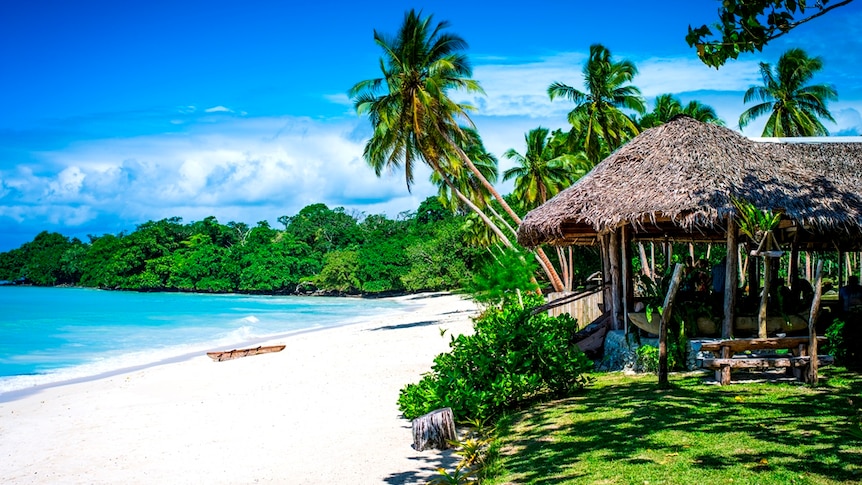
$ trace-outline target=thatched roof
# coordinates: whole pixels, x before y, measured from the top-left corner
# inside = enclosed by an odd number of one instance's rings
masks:
[[[699,122],[689,117],[678,117],[664,125],[644,131],[603,161],[578,182],[527,215],[518,230],[518,241],[527,247],[542,244],[591,244],[596,236],[625,224],[631,224],[635,237],[657,239],[665,237],[712,240],[722,238],[727,214],[735,213],[731,197],[746,200],[760,208],[783,211],[790,225],[800,225],[808,232],[822,238],[849,238],[862,234],[862,143],[775,143],[755,142],[729,129]]]

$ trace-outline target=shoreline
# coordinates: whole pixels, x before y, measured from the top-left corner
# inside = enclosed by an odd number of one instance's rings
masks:
[[[163,338],[155,339],[146,330],[149,322],[162,320],[162,314],[144,308],[143,313],[150,316],[135,320],[134,315],[137,310],[132,310],[130,329],[142,329],[122,336],[126,343],[118,346],[102,345],[100,341],[82,343],[88,339],[86,332],[90,328],[99,328],[100,323],[94,326],[89,321],[79,318],[83,313],[79,307],[71,311],[71,321],[81,325],[83,339],[74,344],[75,335],[67,341],[60,341],[50,347],[26,346],[22,349],[6,345],[8,363],[15,364],[15,353],[21,353],[25,359],[37,359],[41,353],[61,352],[47,360],[43,370],[20,369],[24,372],[10,373],[0,365],[0,403],[40,389],[107,377],[148,367],[186,360],[202,353],[233,348],[256,346],[274,339],[283,339],[299,333],[361,323],[380,315],[408,312],[413,306],[410,295],[381,299],[379,305],[368,299],[371,311],[361,309],[353,313],[346,313],[338,309],[339,303],[325,303],[352,300],[334,297],[222,294],[217,295],[184,293],[196,301],[201,298],[224,302],[216,305],[227,307],[217,311],[215,326],[208,327],[197,321],[186,327],[175,325],[171,332],[181,332],[178,339],[166,334],[158,324],[151,327],[154,331],[161,332]],[[257,303],[242,311],[233,311],[235,306],[244,307],[247,297],[256,302],[266,302],[268,298],[284,302],[290,314],[293,302],[314,302],[295,305],[316,312],[296,315],[314,315],[314,321],[283,325],[278,322],[293,322],[292,314],[283,319],[269,314],[269,310],[280,307]],[[39,318],[49,318],[55,321],[65,321],[70,315],[54,311],[26,323],[35,327],[41,324]],[[186,310],[178,310],[175,304],[164,314],[167,321],[187,319]],[[101,292],[106,290],[86,288],[55,288],[31,287],[51,292],[67,290]],[[113,320],[126,320],[125,312],[103,317],[105,324],[110,325]],[[174,303],[174,293],[147,293],[161,300],[161,294]],[[45,330],[46,335],[56,332],[64,333],[62,326]],[[70,357],[56,358],[66,354],[59,349],[64,345],[69,346]],[[128,304],[111,299],[109,305],[119,308]],[[318,301],[322,307],[333,307],[332,312],[327,308],[314,309]],[[17,337],[14,333],[8,337],[14,342]],[[195,311],[187,314],[192,316],[201,315]],[[95,344],[97,350],[92,350],[90,343]],[[83,349],[85,355],[75,354]],[[205,312],[210,307],[197,309]]]
[[[17,483],[153,483],[198,483],[204,480],[217,483],[378,483],[399,484],[424,483],[448,460],[449,453],[412,451],[410,423],[401,417],[396,404],[399,389],[428,371],[436,355],[447,350],[450,336],[473,331],[470,316],[477,312],[476,304],[451,294],[422,294],[395,297],[407,306],[403,310],[339,326],[301,330],[286,337],[259,343],[287,344],[282,352],[214,363],[204,353],[181,360],[34,390],[0,404],[0,474]]]

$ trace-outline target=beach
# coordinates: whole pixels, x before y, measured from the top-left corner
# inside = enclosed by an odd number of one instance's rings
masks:
[[[183,361],[154,366],[92,380],[49,387],[0,403],[0,477],[11,483],[251,483],[334,484],[372,483],[399,484],[424,483],[453,460],[449,452],[413,451],[410,422],[401,417],[396,405],[399,389],[429,371],[436,355],[447,350],[451,335],[470,333],[477,304],[452,294],[425,294],[398,298],[413,306],[409,312],[392,313],[357,324],[301,333],[264,344],[286,344],[285,351],[217,363],[202,354]]]

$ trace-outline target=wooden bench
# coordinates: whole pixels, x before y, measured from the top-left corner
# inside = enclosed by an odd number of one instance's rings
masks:
[[[714,357],[701,359],[701,368],[716,369],[716,380],[723,385],[730,384],[731,369],[758,369],[785,368],[800,380],[804,380],[811,359],[808,353],[809,337],[784,337],[780,338],[749,338],[700,342],[699,351],[712,352]],[[834,361],[830,355],[818,355],[818,366],[829,365]],[[790,351],[789,355],[774,354],[775,350],[785,349]],[[826,343],[825,337],[817,337],[818,347]],[[773,351],[768,356],[763,351]],[[697,351],[697,344],[693,343]]]

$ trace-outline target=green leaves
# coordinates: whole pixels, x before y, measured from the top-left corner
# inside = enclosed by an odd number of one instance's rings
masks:
[[[746,235],[754,242],[759,243],[768,232],[773,230],[779,224],[781,217],[781,213],[768,210],[761,210],[748,201],[732,198],[732,202],[737,211],[740,231]]]
[[[799,25],[822,15],[836,8],[848,4],[853,0],[840,0],[836,2],[821,0],[814,2],[807,0],[723,0],[719,11],[719,21],[711,25],[715,32],[706,25],[695,28],[689,27],[685,39],[688,44],[697,48],[697,54],[703,63],[712,67],[719,68],[729,59],[736,59],[740,53],[759,51],[770,41],[785,34]],[[811,15],[805,16],[807,10]]]
[[[487,419],[537,399],[566,396],[588,385],[591,380],[583,374],[592,368],[592,362],[575,346],[570,344],[571,337],[577,330],[577,322],[569,316],[550,317],[545,313],[531,315],[530,310],[542,302],[541,296],[527,295],[527,304],[523,307],[512,297],[499,307],[491,307],[474,321],[475,334],[468,336],[461,335],[450,342],[451,351],[437,356],[431,373],[425,375],[418,383],[405,386],[401,391],[398,402],[399,407],[406,418],[411,419],[441,407],[451,407],[459,420]]]
[[[770,64],[760,62],[760,70],[764,85],[749,87],[744,96],[744,102],[761,101],[742,113],[739,119],[739,127],[745,127],[756,118],[769,113],[762,135],[768,137],[822,136],[830,134],[819,118],[835,122],[827,106],[829,101],[838,99],[836,90],[830,85],[811,85],[807,84],[823,66],[822,59],[818,57],[809,57],[805,51],[797,48],[786,51],[780,58],[774,70]]]

